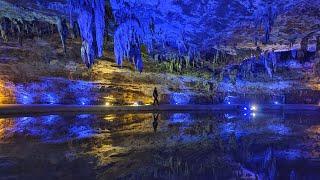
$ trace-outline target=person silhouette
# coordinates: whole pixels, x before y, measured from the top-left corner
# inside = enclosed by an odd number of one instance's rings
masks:
[[[152,123],[154,131],[155,133],[157,131],[158,123],[159,113],[154,113],[153,116],[153,123]]]
[[[153,105],[158,105],[159,106],[158,96],[158,92],[156,87],[155,87],[153,92],[153,96],[154,100]]]

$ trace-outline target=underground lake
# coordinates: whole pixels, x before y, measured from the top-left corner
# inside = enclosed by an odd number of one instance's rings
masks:
[[[207,112],[195,112],[191,113],[181,112],[161,112],[161,113],[129,114],[77,114],[73,113],[32,115],[24,116],[0,116],[0,178],[7,179],[106,179],[174,179],[192,178],[201,179],[230,179],[234,178],[255,179],[281,178],[286,179],[317,179],[320,175],[320,147],[320,132],[319,113],[312,112],[306,113],[293,112],[271,113],[261,113],[227,112],[223,113]]]
[[[320,179],[320,0],[79,0],[0,0],[0,180],[182,180],[316,180]]]

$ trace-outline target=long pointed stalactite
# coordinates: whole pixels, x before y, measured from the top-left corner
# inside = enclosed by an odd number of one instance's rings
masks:
[[[63,6],[55,4],[48,4],[51,9],[57,10],[65,14],[69,15],[69,24],[72,24],[74,33],[75,35],[78,27],[79,27],[80,34],[82,39],[81,54],[82,59],[88,68],[92,66],[96,58],[102,57],[103,53],[104,46],[105,24],[105,0],[68,0],[67,4]]]

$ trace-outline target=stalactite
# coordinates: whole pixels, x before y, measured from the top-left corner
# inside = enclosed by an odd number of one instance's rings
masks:
[[[64,51],[65,55],[66,53],[66,42],[68,35],[68,28],[66,22],[66,20],[64,19],[58,18],[57,21],[57,26],[60,37]]]
[[[141,54],[141,46],[146,41],[143,41],[144,32],[141,28],[139,24],[136,20],[129,20],[121,24],[117,29],[114,35],[114,50],[116,58],[116,61],[118,65],[122,65],[124,59],[127,59],[132,60],[135,64],[136,69],[140,70],[141,72],[143,68],[143,64]]]
[[[8,37],[7,35],[8,27],[6,18],[1,18],[0,25],[0,32],[1,36],[4,41],[4,42],[8,42]]]
[[[76,39],[80,36],[80,32],[78,23],[75,21],[74,21],[72,26],[72,30],[74,38]]]
[[[278,14],[277,9],[272,4],[268,4],[264,3],[265,4],[260,5],[254,15],[255,17],[255,24],[256,28],[262,26],[263,29],[265,33],[265,38],[264,43],[268,43],[270,39],[270,35],[272,28],[272,27],[274,24],[274,22]]]
[[[73,25],[73,31],[77,31],[79,29],[82,40],[81,55],[85,64],[89,67],[91,67],[95,59],[101,57],[103,54],[104,37],[105,23],[105,0],[68,0],[67,5],[63,5],[56,3],[49,3],[48,8],[56,10],[61,12],[64,14],[69,16],[69,23],[73,23],[73,15],[77,16],[76,17],[77,25]]]

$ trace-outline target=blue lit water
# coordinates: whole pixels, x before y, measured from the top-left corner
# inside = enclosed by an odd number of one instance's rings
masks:
[[[216,113],[207,112],[191,113],[173,113],[166,113],[154,114],[66,114],[34,115],[19,117],[0,117],[0,179],[76,179],[110,179],[119,178],[148,179],[153,178],[160,179],[177,178],[217,179],[244,178],[287,179],[294,177],[298,179],[320,179],[320,116],[316,113],[286,113],[276,114],[250,113],[246,114],[242,112]]]

